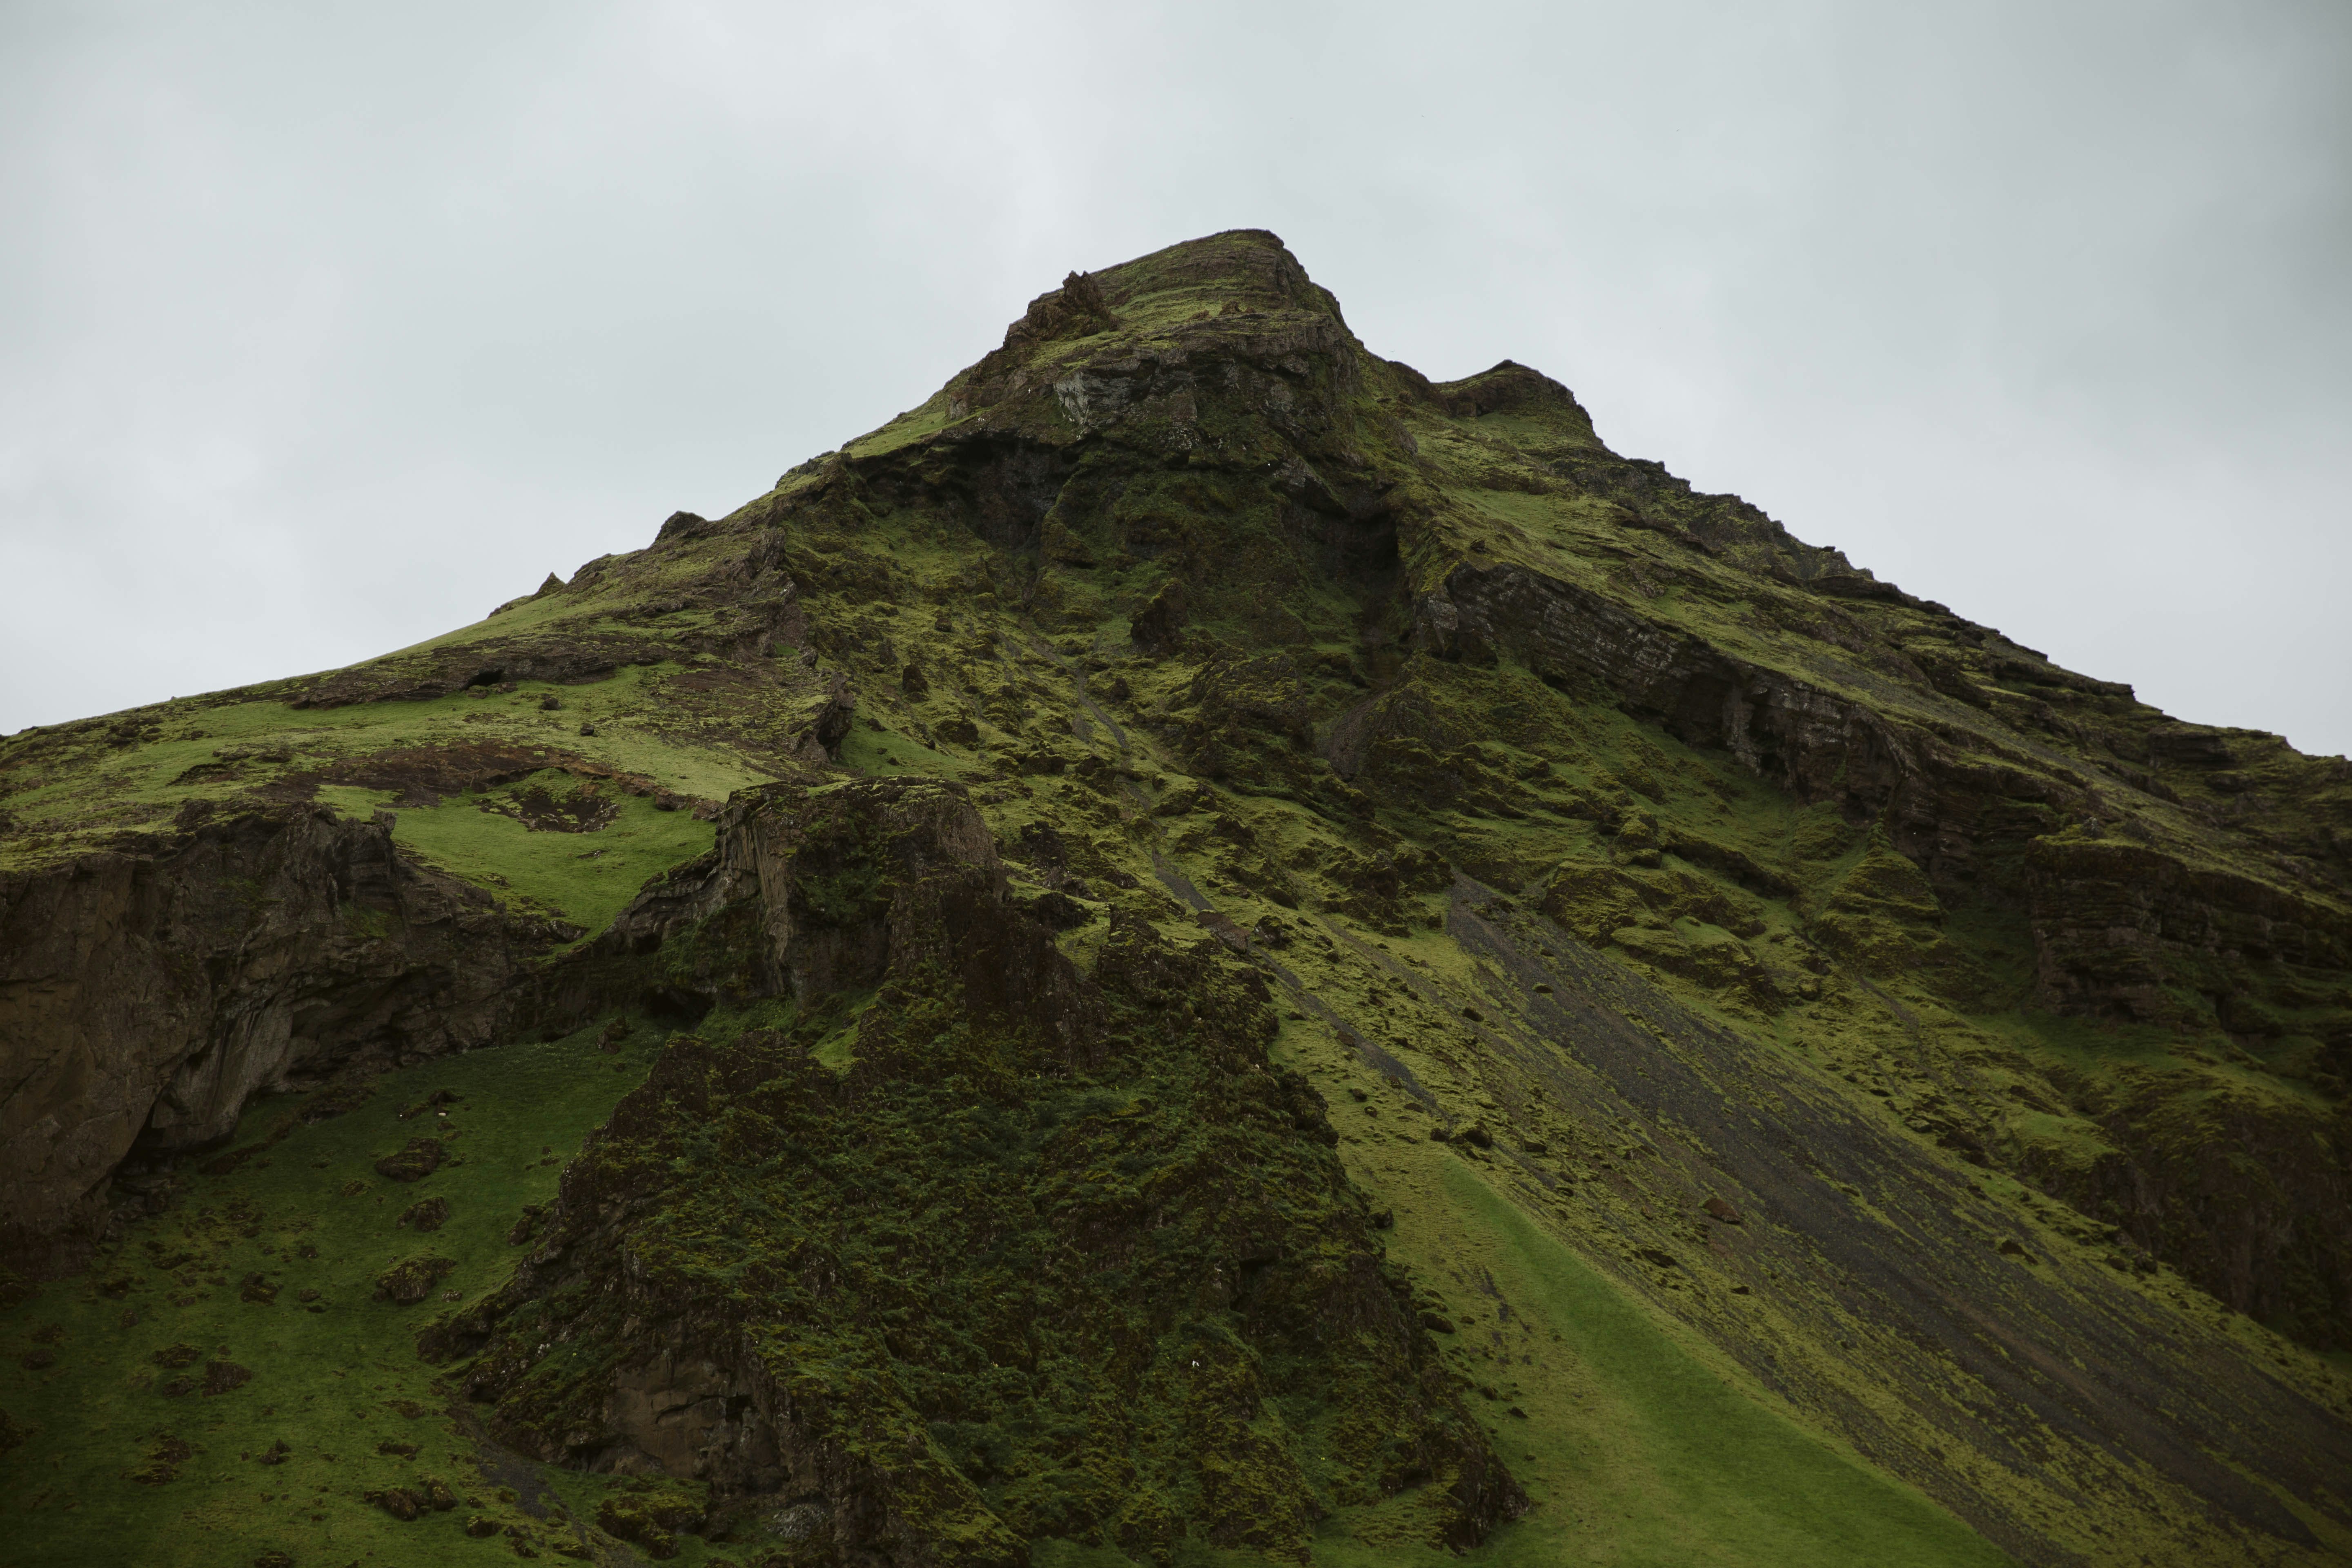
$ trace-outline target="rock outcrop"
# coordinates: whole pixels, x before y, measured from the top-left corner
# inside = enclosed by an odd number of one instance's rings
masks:
[[[253,1094],[313,1086],[349,1066],[404,1062],[507,1039],[530,1014],[532,961],[569,934],[544,920],[506,914],[481,890],[404,860],[383,826],[298,807],[215,817],[37,872],[0,872],[0,1058],[9,1070],[0,1120],[0,1254],[17,1271],[38,1276],[78,1266],[108,1221],[110,1179],[126,1159],[154,1160],[226,1140]]]
[[[1184,1533],[1302,1563],[1324,1500],[1357,1504],[1422,1488],[1428,1543],[1465,1548],[1527,1502],[1456,1394],[1338,1162],[1320,1098],[1265,1056],[1275,1025],[1263,981],[1208,940],[1176,946],[1140,920],[1118,923],[1089,978],[1008,900],[987,826],[961,791],[926,782],[771,788],[736,801],[710,859],[616,923],[614,942],[641,944],[658,927],[685,959],[677,983],[793,1003],[791,1026],[741,1035],[723,1049],[681,1036],[566,1176],[536,1251],[504,1292],[426,1335],[428,1354],[470,1357],[464,1382],[502,1439],[544,1458],[609,1472],[660,1472],[709,1484],[718,1497],[805,1510],[838,1557],[1013,1566],[1038,1534],[1109,1541],[1139,1556],[1163,1557]],[[1339,1420],[1310,1458],[1303,1435],[1328,1412]],[[722,1299],[702,1288],[715,1268],[739,1280]],[[1033,1432],[1012,1452],[984,1432]],[[879,1182],[895,1193],[887,1217],[871,1207]]]

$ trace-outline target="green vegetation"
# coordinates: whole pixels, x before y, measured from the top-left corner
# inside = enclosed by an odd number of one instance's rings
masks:
[[[362,1557],[387,1564],[512,1561],[511,1536],[468,1537],[463,1525],[480,1517],[551,1550],[573,1521],[592,1521],[607,1483],[535,1469],[478,1447],[466,1416],[411,1349],[416,1330],[448,1309],[442,1295],[474,1300],[503,1280],[518,1251],[508,1237],[530,1205],[544,1205],[584,1137],[644,1076],[659,1036],[642,1028],[608,1054],[591,1028],[549,1044],[519,1044],[430,1063],[376,1080],[355,1110],[308,1123],[319,1100],[257,1100],[227,1155],[176,1178],[165,1212],[131,1226],[82,1279],[50,1286],[0,1314],[0,1339],[12,1355],[5,1407],[37,1435],[7,1459],[15,1472],[0,1518],[13,1560],[31,1563],[122,1561],[245,1568],[270,1550],[307,1562]],[[403,1306],[374,1296],[378,1275],[428,1251],[456,1264],[423,1304]],[[387,1181],[374,1163],[421,1133],[446,1141],[451,1157],[419,1182]],[[438,1479],[460,1501],[407,1522],[366,1500],[366,1493],[425,1487]],[[171,1393],[175,1367],[194,1377],[225,1363],[252,1374],[227,1393]],[[427,1237],[400,1222],[414,1204],[445,1198],[449,1217]],[[131,1478],[184,1447],[168,1477]],[[56,1359],[37,1371],[20,1363],[37,1347]]]
[[[482,688],[432,700],[299,710],[279,700],[186,700],[125,716],[110,729],[99,722],[28,732],[9,742],[4,763],[15,834],[0,841],[0,868],[39,866],[129,827],[161,828],[192,803],[231,810],[255,797],[329,800],[350,814],[382,805],[406,809],[396,787],[370,793],[361,786],[374,774],[386,773],[461,789],[470,774],[509,775],[534,759],[578,769],[584,778],[637,778],[683,799],[714,801],[772,774],[700,737],[682,743],[664,688],[691,672],[675,665],[649,665],[583,687],[525,681],[505,690]],[[459,872],[477,857],[446,840],[428,854],[446,849]],[[656,854],[625,857],[640,875],[670,862]],[[444,770],[410,763],[436,752],[459,759]],[[621,837],[645,837],[634,823]]]
[[[574,816],[560,829],[534,828],[529,807],[544,801],[552,808],[577,795],[577,781],[563,770],[545,770],[498,789],[446,799],[436,806],[395,809],[394,842],[415,850],[425,862],[478,886],[489,887],[592,933],[604,928],[650,878],[709,847],[713,829],[687,810],[661,810],[652,801],[610,789],[593,797],[591,827],[578,828]],[[316,797],[357,818],[399,805],[399,791],[326,785]]]
[[[1488,1426],[1540,1506],[1467,1558],[1503,1568],[1570,1561],[1625,1564],[1835,1565],[2002,1564],[2011,1560],[1920,1496],[1834,1447],[1775,1409],[1735,1371],[1679,1340],[1456,1160],[1441,1175],[1444,1206],[1401,1226],[1399,1252],[1425,1278],[1476,1281],[1471,1300],[1496,1350],[1477,1354],[1482,1377],[1511,1380],[1508,1408],[1490,1401]],[[1349,1532],[1375,1525],[1343,1514],[1328,1522],[1318,1541],[1317,1561],[1343,1566],[1412,1559],[1387,1540],[1370,1546]]]
[[[2184,724],[1795,539],[1757,510],[1609,452],[1568,390],[1513,363],[1444,384],[1366,353],[1278,241],[1243,231],[1172,247],[1041,297],[996,350],[919,406],[717,521],[679,514],[648,550],[600,560],[471,626],[355,668],[29,732],[0,742],[0,873],[23,908],[62,910],[101,850],[268,949],[172,955],[155,991],[302,1042],[294,1058],[202,1066],[207,1034],[122,1093],[133,1121],[161,1100],[479,1040],[443,1018],[499,1016],[498,1045],[383,1076],[357,1110],[305,1123],[366,1072],[249,1109],[232,1148],[141,1146],[175,1171],[81,1275],[0,1313],[0,1528],[36,1562],[187,1549],[190,1561],[462,1561],[533,1552],[815,1568],[832,1552],[1051,1568],[1431,1561],[1654,1563],[2320,1563],[2347,1556],[2352,1063],[2352,772],[2260,734]],[[271,858],[324,814],[336,824],[332,916],[283,930],[313,862]],[[507,1012],[481,1005],[446,955],[502,942]],[[422,1110],[462,1160],[394,1182]],[[4,1131],[80,1113],[40,1079]],[[50,1077],[108,1085],[133,1052],[93,1050]],[[306,961],[298,1004],[271,987],[289,952]],[[879,1508],[905,1538],[837,1536]]]

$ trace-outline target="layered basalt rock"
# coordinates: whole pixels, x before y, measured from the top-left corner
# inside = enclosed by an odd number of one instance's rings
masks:
[[[1414,640],[1437,657],[1491,660],[1505,649],[1547,681],[1597,688],[1694,745],[1722,749],[1802,800],[1831,799],[1856,816],[1885,810],[1917,767],[1885,720],[1860,703],[1767,667],[1728,656],[1696,637],[1660,625],[1602,595],[1516,568],[1466,565],[1448,574],[1443,593],[1428,595],[1417,605]]]
[[[2222,1072],[2208,1071],[2194,1094],[2143,1078],[2115,1086],[2074,1084],[2113,1148],[2088,1163],[2041,1162],[2029,1153],[2023,1162],[2045,1188],[2089,1213],[2113,1217],[2118,1231],[2149,1257],[2167,1260],[2232,1308],[2323,1348],[2344,1347],[2352,1307],[2352,1132],[2346,1117],[2294,1113]]]
[[[1906,655],[1862,637],[1811,679],[1759,658],[1743,658],[1600,593],[1507,564],[1459,566],[1417,605],[1414,638],[1431,658],[1472,663],[1512,660],[1565,691],[1595,693],[1696,747],[1725,752],[1801,803],[1828,805],[1849,821],[1877,823],[1916,890],[1893,902],[1826,886],[1810,894],[1687,840],[1672,847],[1748,889],[1799,900],[1814,942],[1875,981],[1906,981],[1969,1011],[1991,999],[1983,970],[1941,934],[1948,908],[1984,907],[2022,919],[2033,954],[2027,1005],[2101,1023],[2149,1026],[2266,1049],[2299,1037],[2295,1073],[2340,1106],[2352,1052],[2352,909],[2318,865],[2247,846],[2223,813],[2179,809],[2183,791],[2124,759],[2192,770],[2232,755],[2226,735],[2202,742],[2106,687],[2000,653],[1981,666],[2133,726],[2087,755],[2050,737],[2089,726],[2045,706],[2042,733],[1996,723],[1983,704],[1941,698],[1968,666],[1944,665],[1944,679],[1897,684]],[[2015,1169],[2114,1223],[2125,1236],[2227,1300],[2323,1346],[2340,1342],[2352,1295],[2352,1234],[2339,1223],[2347,1168],[2340,1116],[2325,1106],[2181,1080],[2116,1082],[2078,1075],[2051,1098],[2075,1103],[2113,1142],[2086,1167],[2032,1148],[2012,1151]],[[1360,784],[1392,799],[1445,794],[1446,784],[1383,782],[1378,760],[1462,742],[1469,731],[1405,689],[1366,702],[1331,729],[1330,756]],[[1627,951],[1771,1012],[1807,978],[1735,944],[1650,943],[1628,935]],[[1629,928],[1623,901],[1558,894],[1547,907],[1597,937]],[[1664,915],[1716,921],[1721,895],[1646,900]],[[1501,796],[1473,767],[1453,769],[1453,792],[1468,803]],[[2325,766],[2292,769],[2316,806],[2331,781]],[[1916,619],[1954,626],[1951,616],[1911,602]],[[2234,1152],[2223,1162],[2196,1152],[2220,1141]]]
[[[2280,1032],[2261,1004],[2262,970],[2315,975],[2323,984],[2352,969],[2352,912],[2221,866],[2189,862],[2148,845],[2093,832],[2037,837],[2027,859],[2042,998],[2058,1010],[2168,1025],[2215,1016],[2234,1032],[2257,1035]],[[2339,1050],[2352,1051],[2352,1035],[2336,1042]]]
[[[2243,963],[2341,973],[2352,965],[2352,914],[2337,890],[2306,877],[2266,879],[2229,864],[2232,847],[2194,819],[2158,835],[2118,796],[2133,787],[2113,754],[2063,754],[2029,733],[1994,731],[1965,707],[1936,712],[1933,687],[1894,692],[1885,708],[1718,648],[1599,595],[1510,566],[1462,566],[1416,610],[1416,640],[1443,658],[1517,658],[1546,679],[1599,690],[1699,748],[1720,748],[1801,802],[1829,802],[1854,821],[1884,817],[1897,844],[1941,886],[2032,910],[2039,956],[2038,998],[2056,1010],[2163,1024],[2223,1015],[2222,997],[2262,982]],[[2159,751],[2180,726],[2165,726],[2148,740]],[[2138,837],[2105,835],[2118,819]]]
[[[731,1510],[801,1509],[835,1559],[1018,1564],[1037,1535],[1104,1542],[1163,1560],[1184,1534],[1304,1562],[1312,1521],[1328,1509],[1415,1491],[1430,1543],[1467,1547],[1526,1501],[1458,1398],[1336,1158],[1319,1097],[1265,1057],[1275,1026],[1263,982],[1209,939],[1175,946],[1146,922],[1121,917],[1087,976],[1008,900],[991,837],[961,792],[934,784],[866,784],[819,791],[777,785],[736,804],[712,858],[621,922],[638,937],[661,925],[686,957],[677,982],[792,1000],[794,1022],[718,1047],[681,1036],[567,1174],[538,1248],[507,1290],[425,1336],[429,1354],[470,1358],[462,1376],[501,1438],[541,1458],[610,1471],[658,1471],[709,1483]]]

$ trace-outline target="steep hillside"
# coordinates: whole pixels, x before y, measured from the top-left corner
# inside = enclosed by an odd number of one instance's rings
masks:
[[[524,1556],[802,1564],[1413,1563],[2316,1563],[2352,1557],[2352,765],[2168,717],[1604,445],[1568,389],[1517,363],[1444,384],[1371,354],[1273,236],[1236,230],[1065,281],[931,399],[718,521],[678,513],[644,552],[596,560],[457,632],[351,668],[20,734],[0,744],[0,1532],[27,1562],[458,1562]]]

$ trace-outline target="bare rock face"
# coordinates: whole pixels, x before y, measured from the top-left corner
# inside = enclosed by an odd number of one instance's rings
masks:
[[[1263,982],[1211,938],[1179,947],[1130,916],[1116,919],[1091,978],[1077,972],[1044,927],[1012,905],[986,826],[960,789],[937,784],[864,782],[820,791],[777,785],[738,798],[710,859],[632,910],[618,942],[692,930],[697,985],[793,999],[797,1022],[717,1047],[681,1036],[569,1171],[540,1247],[507,1290],[425,1334],[431,1358],[472,1357],[463,1377],[502,1440],[543,1458],[610,1472],[667,1473],[807,1521],[841,1557],[895,1563],[1019,1564],[1035,1535],[1107,1538],[1154,1556],[1192,1528],[1219,1545],[1302,1558],[1318,1505],[1290,1431],[1320,1407],[1346,1411],[1322,1454],[1322,1494],[1356,1503],[1424,1486],[1430,1544],[1467,1547],[1526,1502],[1458,1397],[1336,1159],[1320,1098],[1264,1055],[1276,1026]],[[1013,1407],[1060,1433],[1035,1455],[960,1448]],[[878,1179],[898,1186],[887,1219],[862,1195]],[[562,1372],[539,1369],[549,1343],[567,1345]]]
[[[219,819],[35,873],[0,876],[0,1056],[14,1070],[0,1123],[0,1253],[18,1270],[37,1275],[76,1266],[105,1222],[109,1178],[125,1157],[194,1150],[228,1136],[251,1094],[312,1084],[357,1057],[407,1061],[501,1039],[530,1002],[525,962],[557,940],[545,921],[501,914],[481,892],[403,860],[384,827],[297,807]]]

